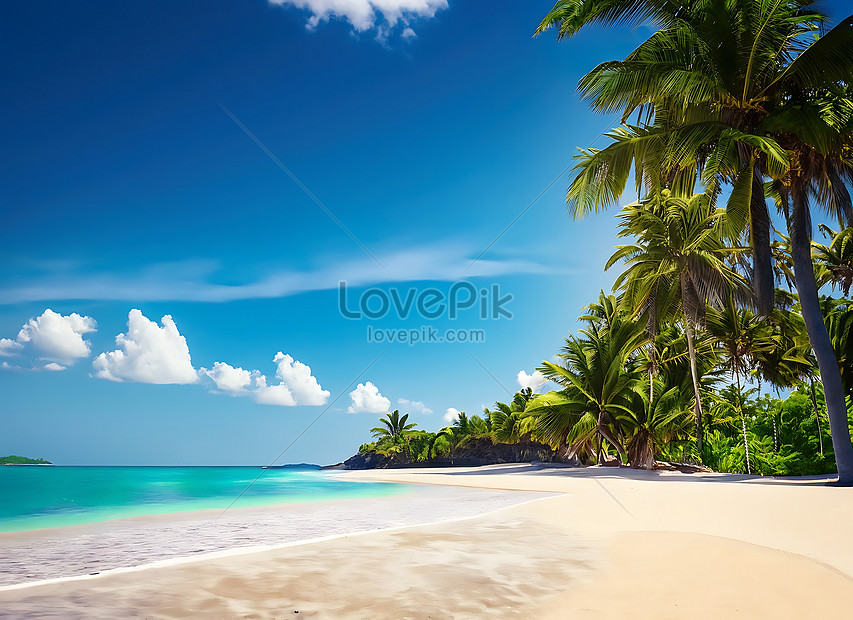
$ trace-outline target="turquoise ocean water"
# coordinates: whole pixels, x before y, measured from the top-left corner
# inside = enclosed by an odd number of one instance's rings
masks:
[[[284,469],[262,469],[258,467],[146,467],[0,466],[0,532],[19,531],[95,522],[121,518],[209,509],[225,509],[251,484],[250,488],[233,504],[235,508],[302,502],[395,495],[406,491],[405,485],[343,481],[326,472],[307,466],[290,466]]]

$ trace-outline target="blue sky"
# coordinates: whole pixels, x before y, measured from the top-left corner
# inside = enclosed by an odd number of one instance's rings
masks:
[[[401,13],[372,11],[369,0],[341,1],[339,14],[321,14],[324,1],[4,3],[1,22],[0,179],[4,225],[0,230],[0,385],[4,426],[0,452],[41,456],[62,464],[242,464],[270,462],[323,411],[323,415],[286,453],[281,462],[337,462],[366,442],[382,402],[371,387],[430,431],[441,427],[448,407],[473,413],[518,389],[517,376],[555,354],[581,308],[613,281],[602,269],[615,241],[612,213],[573,223],[566,214],[563,196],[570,157],[615,122],[590,113],[573,91],[578,78],[599,62],[624,56],[649,34],[647,30],[589,30],[567,43],[530,35],[552,2],[400,0]],[[350,304],[368,289],[447,293],[454,281],[470,281],[478,290],[498,285],[512,318],[481,320],[475,309],[430,320],[417,316],[354,320],[340,314],[338,280],[347,280]],[[368,329],[421,329],[482,329],[485,343],[380,344],[366,341]],[[502,236],[503,231],[541,194],[541,198]]]

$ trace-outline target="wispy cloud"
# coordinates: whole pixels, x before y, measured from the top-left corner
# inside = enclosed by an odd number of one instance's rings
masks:
[[[131,272],[86,272],[79,267],[34,275],[26,281],[0,286],[0,304],[61,300],[172,301],[223,302],[252,299],[287,297],[310,291],[335,289],[340,281],[345,281],[351,286],[364,286],[395,282],[428,281],[452,281],[477,277],[517,274],[550,273],[555,271],[538,263],[519,259],[501,260],[480,259],[471,266],[472,252],[458,244],[437,244],[381,254],[386,270],[368,257],[325,262],[313,270],[278,269],[255,280],[236,284],[222,284],[215,282],[221,265],[217,261],[199,260],[154,265]]]
[[[398,398],[397,402],[404,413],[433,414],[433,410],[425,406],[425,404],[421,401],[415,401],[402,398]]]

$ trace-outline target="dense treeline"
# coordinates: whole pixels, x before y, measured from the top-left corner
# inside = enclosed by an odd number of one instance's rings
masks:
[[[831,473],[836,470],[824,396],[796,307],[777,311],[772,320],[761,319],[748,310],[732,308],[720,312],[706,307],[708,329],[695,334],[696,365],[701,376],[699,398],[703,403],[701,427],[704,440],[699,449],[694,418],[695,400],[684,331],[677,323],[667,325],[653,336],[644,320],[635,320],[614,295],[602,295],[580,319],[587,325],[568,340],[558,355],[560,363],[545,362],[539,370],[561,388],[540,395],[528,389],[517,393],[510,403],[497,402],[481,416],[460,413],[454,423],[435,433],[417,430],[406,414],[389,413],[373,431],[375,441],[361,446],[360,453],[375,452],[396,464],[451,462],[476,441],[488,440],[494,444],[547,444],[553,449],[556,460],[623,464],[650,469],[659,461],[702,464],[716,471],[770,475],[798,475]],[[828,324],[847,326],[832,329],[846,383],[849,424],[853,429],[853,357],[842,353],[853,350],[849,327],[853,324],[853,307],[848,300],[824,298]],[[769,388],[787,397],[759,394]]]

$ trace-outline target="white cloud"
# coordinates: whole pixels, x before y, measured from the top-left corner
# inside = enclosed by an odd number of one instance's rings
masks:
[[[145,317],[139,309],[132,309],[129,313],[127,322],[128,330],[126,334],[119,334],[116,338],[117,350],[100,354],[94,361],[95,376],[114,381],[126,381],[157,384],[186,384],[197,383],[199,379],[197,372],[193,367],[186,339],[179,332],[171,316],[167,315],[161,319],[162,327]]]
[[[514,274],[557,273],[555,269],[524,260],[498,260],[482,258],[473,263],[478,250],[453,243],[442,243],[387,252],[373,251],[383,265],[362,254],[354,257],[328,256],[315,269],[304,271],[280,270],[269,273],[257,280],[239,283],[219,284],[215,282],[221,266],[217,261],[191,261],[150,265],[138,271],[114,273],[84,273],[82,266],[36,272],[26,283],[0,289],[0,304],[8,304],[59,299],[226,302],[238,300],[288,297],[306,292],[337,289],[340,281],[346,281],[351,287],[376,285],[389,282],[439,281],[448,282],[464,279]]]
[[[201,369],[198,374],[207,376],[214,381],[217,390],[234,395],[242,394],[247,392],[246,388],[250,386],[252,382],[252,373],[239,367],[235,368],[226,363],[220,362],[215,362],[212,369]]]
[[[215,390],[235,396],[251,396],[258,404],[293,407],[298,405],[315,406],[326,404],[330,395],[329,391],[322,389],[317,380],[311,373],[310,367],[279,351],[273,359],[277,366],[276,375],[280,382],[276,384],[269,384],[265,375],[257,370],[250,371],[221,362],[215,362],[212,369],[202,368],[199,372],[200,376],[209,378],[214,382]]]
[[[368,381],[367,383],[357,385],[356,389],[349,394],[352,400],[352,405],[348,407],[347,412],[352,413],[357,413],[361,412],[381,414],[389,412],[390,408],[390,400],[382,395],[374,384]]]
[[[279,351],[273,359],[278,365],[276,374],[287,387],[298,404],[316,406],[326,404],[330,395],[329,391],[322,389],[317,380],[311,373],[310,367]]]
[[[523,369],[517,373],[517,382],[522,389],[531,388],[535,393],[547,380],[539,370],[534,371],[532,375],[528,375]]]
[[[402,31],[401,36],[404,39],[408,39],[417,38],[417,35],[413,29],[409,27],[407,27]]]
[[[43,366],[44,370],[51,371],[62,371],[66,369],[66,367],[55,362],[51,362]]]
[[[356,31],[363,32],[373,28],[379,15],[388,25],[393,26],[400,20],[406,21],[414,17],[432,18],[438,10],[447,8],[448,4],[447,0],[270,0],[271,4],[282,6],[287,5],[307,10],[311,12],[307,25],[311,30],[332,18],[344,19],[351,24]]]
[[[0,356],[8,356],[17,355],[23,347],[23,345],[15,340],[7,338],[0,338]]]
[[[460,413],[460,411],[454,408],[448,408],[443,416],[443,420],[448,423],[452,423],[456,421]]]
[[[411,401],[400,397],[397,402],[401,409],[409,413],[431,414],[434,412],[425,406],[423,402],[419,401]]]
[[[84,316],[74,313],[64,316],[48,308],[38,317],[29,320],[22,328],[17,336],[17,345],[9,339],[0,340],[0,348],[6,356],[11,351],[20,350],[25,344],[29,344],[41,354],[42,359],[70,364],[80,358],[88,357],[91,351],[91,343],[83,338],[84,334],[96,331],[97,323],[92,317]]]
[[[276,385],[267,385],[266,376],[260,375],[255,380],[256,385],[255,389],[252,393],[254,398],[257,403],[262,404],[290,407],[298,405],[292,393],[285,384],[281,383]]]

